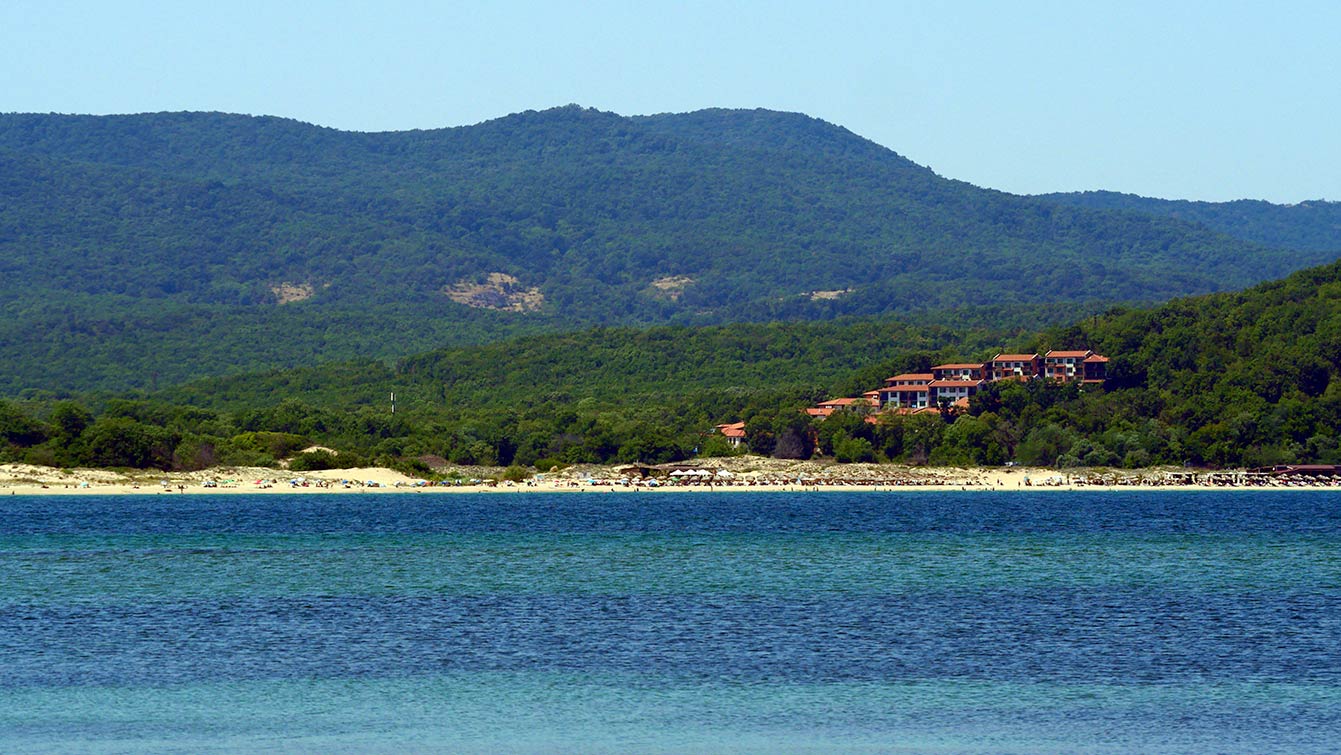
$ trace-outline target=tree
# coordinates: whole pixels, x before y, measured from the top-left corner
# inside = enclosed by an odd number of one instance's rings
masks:
[[[1058,462],[1059,457],[1071,450],[1078,439],[1074,432],[1052,423],[1047,423],[1034,428],[1026,436],[1016,449],[1016,458],[1022,463],[1032,466],[1052,466]]]
[[[40,423],[25,414],[8,402],[0,399],[0,440],[21,447],[28,447],[36,445],[46,439],[47,431]]]
[[[930,458],[933,450],[939,445],[946,426],[939,417],[928,414],[917,414],[906,418],[904,423],[903,446],[905,459],[911,464],[925,464]]]
[[[814,447],[810,434],[803,428],[787,427],[778,435],[773,454],[774,458],[787,459],[808,459],[813,455]]]
[[[61,401],[54,405],[51,416],[51,422],[56,431],[55,439],[59,445],[68,446],[82,434],[93,422],[93,415],[82,405],[72,401]]]
[[[172,433],[164,429],[146,425],[124,417],[98,420],[85,432],[86,450],[86,461],[95,467],[121,467],[169,469],[177,440]]]
[[[872,462],[876,459],[872,444],[864,438],[855,438],[847,437],[837,442],[834,449],[834,457],[837,462],[844,463]]]

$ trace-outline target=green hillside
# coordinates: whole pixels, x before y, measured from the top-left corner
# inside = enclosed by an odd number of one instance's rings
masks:
[[[1009,461],[1064,467],[1168,464],[1219,467],[1341,461],[1341,261],[1244,291],[1180,299],[1151,309],[1118,309],[1040,333],[980,326],[956,329],[924,323],[869,319],[695,327],[613,328],[532,336],[495,344],[435,351],[402,360],[394,367],[370,360],[207,380],[143,397],[87,396],[76,402],[39,399],[0,403],[0,460],[190,467],[213,463],[269,463],[313,442],[341,449],[340,463],[407,464],[428,453],[464,463],[524,464],[671,460],[726,449],[703,432],[716,423],[745,420],[754,451],[789,455],[819,453],[843,459],[942,464],[998,464]],[[893,373],[923,369],[936,362],[988,359],[996,351],[1042,351],[1052,348],[1089,348],[1112,357],[1103,389],[1043,382],[992,384],[963,410],[946,415],[884,416],[872,424],[855,412],[813,422],[800,409],[821,398],[856,395]]]
[[[1035,198],[1063,205],[1095,209],[1129,211],[1153,217],[1164,217],[1200,224],[1212,230],[1254,243],[1274,248],[1334,252],[1341,249],[1341,202],[1318,200],[1289,205],[1278,205],[1258,200],[1240,200],[1218,203],[1197,201],[1156,199],[1107,191],[1043,194]]]
[[[901,359],[951,357],[960,349],[984,350],[1022,331],[985,326],[959,328],[884,319],[842,319],[837,321],[639,328],[608,328],[524,337],[495,343],[439,350],[402,359],[394,367],[367,361],[201,380],[161,391],[153,397],[175,403],[228,411],[269,407],[277,401],[291,399],[326,408],[386,406],[389,394],[396,391],[400,410],[445,416],[538,409],[547,411],[578,402],[605,409],[634,409],[680,403],[688,397],[715,393],[738,396],[785,393],[808,397],[858,388],[862,379],[880,381],[888,364]]]
[[[549,417],[579,413],[641,416],[690,440],[696,431],[717,422],[753,417],[763,427],[792,421],[805,401],[856,394],[879,386],[888,375],[945,361],[986,360],[996,352],[1088,348],[1112,357],[1106,390],[1079,392],[1072,386],[998,384],[974,402],[966,416],[928,426],[923,417],[892,421],[885,427],[830,419],[820,451],[831,453],[844,432],[866,441],[887,457],[948,463],[1128,464],[1261,465],[1290,462],[1341,463],[1341,264],[1337,262],[1243,291],[1182,299],[1149,309],[1118,309],[1038,333],[980,326],[960,329],[902,322],[865,320],[686,329],[600,330],[562,336],[540,336],[485,347],[434,352],[404,360],[397,369],[340,377],[323,369],[202,383],[164,394],[170,401],[230,410],[270,406],[281,397],[323,407],[379,405],[396,389],[411,408],[453,427],[509,416]],[[915,447],[905,442],[912,431],[922,432]],[[994,319],[978,312],[978,324]]]
[[[1238,287],[1332,258],[1326,251],[1267,249],[1176,220],[1065,206],[978,188],[943,178],[837,126],[796,114],[725,110],[631,118],[571,106],[452,129],[370,134],[341,132],[280,119],[201,113],[112,116],[0,115],[0,349],[13,358],[0,372],[0,392],[151,388],[200,377],[355,358],[393,359],[438,346],[487,342],[518,334],[606,325],[701,324],[924,312],[952,307],[1078,301],[1141,302]]]
[[[855,320],[692,327],[604,328],[432,352],[403,360],[395,368],[370,360],[207,380],[168,389],[150,397],[85,397],[78,403],[35,400],[0,406],[0,433],[19,447],[8,451],[11,458],[50,463],[105,463],[126,448],[133,454],[119,458],[136,465],[264,462],[283,449],[318,442],[341,449],[345,460],[376,460],[384,464],[430,452],[460,462],[534,463],[684,458],[703,442],[702,431],[718,422],[756,413],[800,415],[796,409],[833,391],[845,391],[878,379],[894,365],[920,366],[953,353],[947,343],[980,350],[1005,335],[983,327],[962,331],[883,320]],[[77,437],[109,425],[116,442],[95,434],[99,450],[61,435],[62,416],[85,416]]]

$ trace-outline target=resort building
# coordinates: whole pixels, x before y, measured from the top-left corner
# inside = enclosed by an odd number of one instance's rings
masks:
[[[973,380],[969,379],[959,380],[935,380],[929,386],[929,394],[928,398],[931,406],[939,407],[943,401],[953,404],[961,400],[967,401],[968,398],[975,394],[987,383],[983,380]]]
[[[1083,360],[1091,355],[1088,351],[1049,351],[1044,358],[1044,369],[1043,376],[1050,379],[1063,380],[1074,379],[1079,371],[1083,375]]]
[[[736,422],[738,423],[722,424],[716,425],[714,429],[724,437],[729,445],[733,448],[740,448],[746,441],[745,422]]]
[[[878,390],[878,407],[883,408],[906,408],[910,409],[923,408],[933,405],[930,397],[930,385],[934,376],[930,373],[905,373],[885,379],[886,385]]]
[[[1023,379],[1030,379],[1041,374],[1043,367],[1043,357],[1036,354],[997,354],[986,366],[986,380],[993,381],[1010,378]]]
[[[922,386],[886,387],[879,390],[879,407],[884,408],[922,408],[930,405],[930,388],[927,384]]]
[[[970,380],[979,381],[984,380],[985,365],[981,363],[955,363],[935,366],[930,369],[933,380],[940,381],[945,380],[966,381]]]
[[[1109,359],[1104,356],[1092,353],[1082,361],[1083,372],[1082,383],[1101,384],[1107,379],[1106,370]]]
[[[969,398],[981,391],[987,384],[1002,380],[1026,381],[1040,379],[1081,382],[1085,384],[1101,384],[1105,381],[1108,358],[1088,350],[1052,350],[1043,355],[999,353],[986,363],[952,363],[936,365],[927,373],[904,373],[885,379],[883,388],[863,393],[862,397],[837,399],[823,402],[805,411],[811,416],[824,418],[841,409],[870,405],[880,410],[905,414],[925,411],[938,412],[943,402],[958,407],[967,407]]]
[[[818,417],[828,417],[836,411],[864,408],[873,408],[877,405],[866,398],[844,398],[834,399],[822,402],[806,410],[808,415]]]

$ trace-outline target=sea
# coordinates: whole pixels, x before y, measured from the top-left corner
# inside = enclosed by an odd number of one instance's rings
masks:
[[[0,753],[691,753],[1180,754],[1341,752],[1341,494],[1324,491],[1118,491],[608,493],[48,496],[0,498]]]

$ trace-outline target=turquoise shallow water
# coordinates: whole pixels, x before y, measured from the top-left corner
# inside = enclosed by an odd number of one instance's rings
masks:
[[[1341,742],[1341,498],[1325,492],[1161,493],[862,493],[603,496],[599,495],[39,498],[0,502],[0,752],[104,752],[381,752],[1333,753]]]

